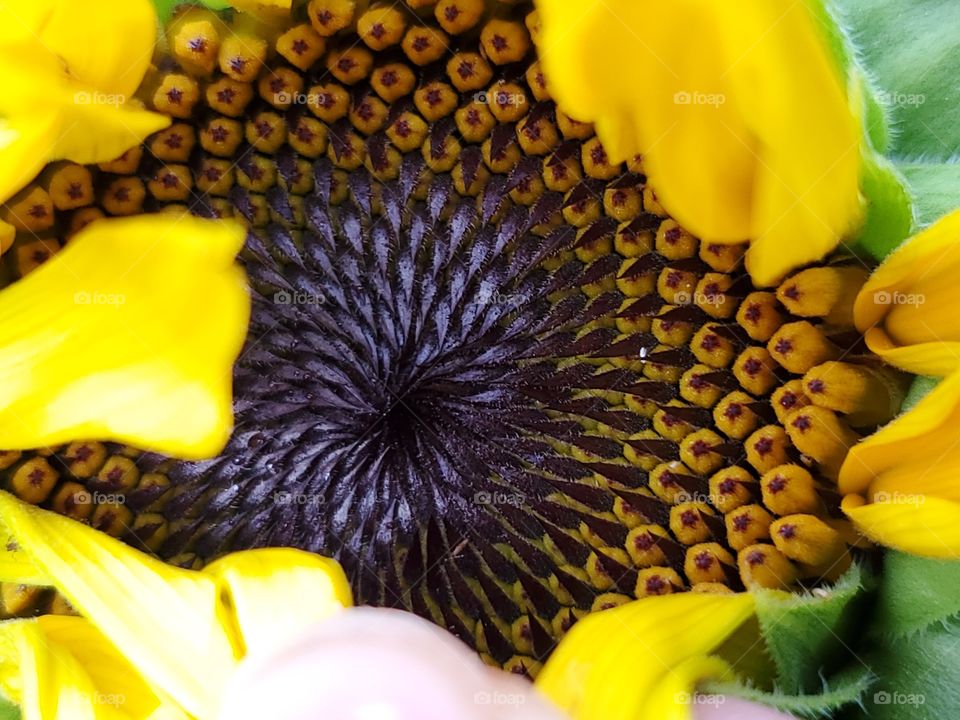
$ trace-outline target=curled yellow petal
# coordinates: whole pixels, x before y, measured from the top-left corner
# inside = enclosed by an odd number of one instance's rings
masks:
[[[169,125],[170,118],[132,106],[130,98],[140,84],[152,58],[155,41],[155,15],[150,0],[100,0],[91,4],[66,0],[10,0],[0,4],[0,194],[2,203],[32,180],[47,161],[67,158],[81,163],[108,162],[142,141],[150,134]]]
[[[20,706],[23,716],[29,720],[96,720],[107,717],[107,712],[99,712],[95,701],[97,692],[92,680],[78,661],[64,648],[49,641],[36,621],[8,621],[0,624],[0,685],[6,695]]]
[[[785,4],[756,0],[734,3],[688,0],[664,3],[653,0],[538,0],[542,25],[541,58],[559,106],[580,121],[593,121],[608,152],[616,161],[641,152],[645,170],[663,205],[678,222],[708,242],[752,242],[746,264],[758,285],[771,285],[792,269],[821,257],[854,228],[862,214],[859,185],[861,131],[845,92],[843,82],[807,1]]]
[[[693,716],[692,710],[696,701],[695,689],[699,683],[709,680],[732,680],[735,674],[729,663],[718,657],[704,656],[697,656],[684,661],[665,675],[653,689],[647,703],[647,714],[643,717],[655,717],[659,720],[690,720]]]
[[[960,367],[960,327],[956,320],[956,309],[960,301],[960,284],[957,279],[960,268],[960,210],[946,216],[908,241],[886,259],[874,272],[857,297],[854,309],[854,318],[858,329],[865,333],[869,347],[888,362],[912,373],[943,376]]]
[[[157,33],[156,16],[151,0],[97,0],[93,2],[76,2],[69,0],[43,1],[29,0],[37,5],[53,5],[39,32],[39,38],[43,45],[60,57],[69,69],[70,77],[103,93],[130,96],[135,92],[150,64]]]
[[[233,261],[244,240],[244,228],[232,222],[168,216],[141,216],[130,219],[104,220],[88,226],[56,257],[21,281],[0,292],[0,446],[16,449],[53,445],[77,438],[112,439],[187,459],[214,456],[225,445],[232,428],[232,365],[245,339],[250,305],[243,272]]]
[[[911,409],[883,428],[851,448],[840,472],[838,488],[845,497],[841,507],[860,532],[876,542],[908,552],[935,557],[960,557],[960,485],[956,482],[960,471],[960,446],[957,442],[955,429],[960,425],[960,372],[955,372],[944,380]]]
[[[82,613],[83,618],[50,616],[38,621],[46,642],[68,664],[77,662],[84,669],[82,699],[91,687],[100,695],[123,696],[122,714],[104,716],[166,719],[214,717],[222,704],[228,683],[246,654],[268,655],[300,632],[353,603],[346,574],[336,561],[288,548],[254,550],[227,555],[198,572],[168,565],[84,524],[25,503],[0,490],[0,539],[7,549],[0,553],[0,581],[54,585]],[[18,669],[23,651],[6,640],[0,623],[0,689],[27,708],[31,702],[44,702],[37,686],[25,686]],[[74,696],[77,681],[61,674],[51,678],[47,696],[54,696],[61,682]],[[79,714],[69,719],[102,716]],[[47,662],[48,655],[39,655],[35,660]]]
[[[640,717],[686,717],[676,714],[677,692],[693,693],[695,682],[714,672],[722,673],[727,669],[724,664],[705,659],[754,613],[754,599],[748,594],[684,593],[647,598],[591,615],[579,622],[561,642],[537,679],[537,687],[574,720],[633,720]]]
[[[954,430],[960,423],[960,373],[955,373],[943,381],[907,412],[851,448],[840,470],[838,485],[841,494],[864,494],[877,478],[894,469],[913,468],[919,476],[933,465],[960,470],[960,449],[957,445]],[[901,490],[906,493],[916,493],[914,488],[905,485]]]
[[[237,626],[237,635],[242,640],[244,653],[270,652],[304,628],[329,617],[343,608],[352,605],[352,594],[346,574],[336,561],[298,550],[287,548],[271,548],[232,553],[206,566],[203,572],[219,580],[221,597],[225,598]]]
[[[31,115],[22,116],[13,120],[0,116],[0,201],[6,200],[29,183],[42,169],[46,161],[48,149],[56,142],[58,125],[50,115]],[[0,72],[4,71],[0,63]]]
[[[219,591],[215,580],[200,573],[179,569],[142,553],[90,527],[57,514],[27,505],[6,492],[0,492],[0,517],[19,546],[69,600],[121,652],[146,680],[177,702],[184,710],[198,717],[213,717],[223,689],[239,661],[235,638],[223,627]],[[203,668],[202,674],[192,668]]]
[[[165,128],[170,124],[170,118],[146,110],[134,103],[121,100],[119,96],[106,95],[77,86],[73,93],[73,102],[65,105],[62,113],[63,125],[60,134],[50,148],[50,158],[67,158],[82,165],[109,161],[117,158],[129,149],[143,142],[148,136]]]
[[[66,616],[42,616],[36,620],[48,644],[62,647],[83,667],[96,689],[95,704],[107,706],[106,710],[115,710],[136,718],[161,717],[186,719],[186,715],[167,699],[159,696],[115,646],[85,618]]]
[[[0,691],[21,706],[26,720],[45,719],[79,720],[83,718],[166,718],[170,720],[187,720],[187,716],[174,705],[157,695],[116,648],[85,618],[60,616],[43,616],[34,620],[14,620],[0,623]]]
[[[846,496],[841,507],[860,532],[879,544],[906,552],[929,557],[949,559],[960,559],[960,503],[940,498],[905,494],[898,500],[887,502],[865,504],[855,496]]]

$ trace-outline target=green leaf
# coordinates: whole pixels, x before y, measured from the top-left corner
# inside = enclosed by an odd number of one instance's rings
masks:
[[[821,678],[836,670],[848,660],[862,613],[862,601],[866,597],[865,577],[860,568],[855,564],[835,585],[805,594],[796,594],[765,590],[755,592],[757,615],[766,647],[777,669],[777,687],[780,692],[793,695],[815,692],[821,687]]]
[[[889,154],[895,156],[944,160],[960,153],[960,123],[955,122],[960,71],[960,4],[954,0],[833,0],[846,28],[859,50],[858,57],[869,70],[876,85],[881,91],[879,98],[889,113],[893,127]]]
[[[203,5],[214,10],[222,10],[230,8],[231,6],[228,0],[153,0],[159,18],[162,24],[167,23],[173,15],[176,8],[181,5]]]
[[[153,0],[156,11],[161,24],[164,25],[168,22],[173,15],[177,6],[183,4],[185,0]]]
[[[770,692],[735,683],[707,683],[702,688],[702,692],[717,697],[731,696],[772,707],[782,712],[805,718],[818,718],[827,716],[845,706],[860,702],[874,680],[874,674],[863,665],[838,674],[828,682],[824,682],[820,693],[789,695],[778,692]]]
[[[912,189],[915,200],[915,209],[918,224],[923,227],[931,224],[940,217],[960,207],[960,162],[946,163],[902,162],[897,164],[897,168],[905,178]]]
[[[902,638],[912,636],[933,625],[939,625],[960,614],[960,562],[924,558],[889,550],[884,558],[884,571],[873,631],[892,638]]]
[[[916,376],[913,381],[906,396],[902,404],[901,412],[906,412],[912,408],[935,387],[943,378],[920,376]]]
[[[881,260],[910,236],[914,222],[911,198],[904,186],[904,182],[891,163],[881,156],[867,149],[862,160],[861,177],[861,190],[867,202],[866,216],[856,244],[877,260]]]
[[[956,717],[960,706],[960,627],[954,621],[945,624],[932,626],[918,634],[888,641],[867,657],[879,678],[864,700],[863,716],[872,720],[939,720]]]
[[[0,695],[0,720],[21,720],[21,713],[19,707],[6,698]]]

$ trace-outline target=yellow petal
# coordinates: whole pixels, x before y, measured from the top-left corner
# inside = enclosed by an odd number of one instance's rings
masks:
[[[960,266],[960,210],[946,216],[908,241],[886,259],[873,273],[858,295],[854,309],[856,326],[864,333],[871,349],[892,364],[914,373],[943,376],[960,367],[960,330],[956,321],[956,308],[960,300],[960,284],[956,280]]]
[[[650,181],[673,216],[687,228],[714,241],[742,242],[750,230],[750,197],[756,159],[743,119],[729,95],[728,77],[724,75],[724,52],[712,10],[693,0],[680,0],[668,4],[631,0],[589,0],[580,3],[567,0],[541,0],[537,3],[542,23],[541,59],[560,107],[580,121],[594,121],[604,146],[614,162],[642,152]],[[629,74],[628,68],[643,67],[643,73]]]
[[[295,549],[275,548],[232,553],[206,566],[202,572],[217,578],[221,595],[231,609],[245,653],[269,652],[307,628],[352,604],[352,593],[345,573],[336,561]]]
[[[914,502],[892,502],[861,504],[856,496],[847,496],[843,501],[842,508],[858,530],[877,543],[906,552],[931,557],[950,559],[960,559],[960,503],[933,497],[920,497]]]
[[[7,252],[13,244],[16,236],[16,228],[12,225],[1,220],[0,221],[0,256]]]
[[[145,110],[134,103],[126,102],[121,95],[107,94],[76,85],[72,93],[68,93],[62,111],[63,129],[49,150],[49,156],[54,159],[68,159],[81,164],[108,162],[115,159],[131,148],[140,144],[150,135],[169,126],[172,121],[169,117]]]
[[[575,720],[634,720],[640,717],[659,717],[668,710],[666,700],[656,692],[658,685],[666,679],[675,695],[679,678],[695,679],[683,670],[702,666],[684,664],[710,654],[754,612],[754,600],[749,594],[722,595],[683,593],[642,599],[616,608],[591,615],[579,622],[561,642],[537,679],[537,687]],[[693,693],[692,685],[685,690]]]
[[[598,135],[616,161],[638,152],[644,155],[644,167],[662,203],[682,225],[709,242],[753,242],[747,263],[756,283],[769,286],[793,268],[818,258],[834,247],[859,219],[860,130],[847,100],[842,81],[807,3],[778,4],[760,0],[726,3],[686,0],[664,3],[653,0],[539,0],[542,27],[541,58],[560,107],[578,119],[596,121]]]
[[[666,674],[651,691],[643,717],[657,718],[657,720],[690,720],[695,716],[692,711],[696,697],[695,690],[698,684],[709,679],[725,680],[734,678],[734,674],[730,665],[719,657],[697,656],[683,662]]]
[[[749,249],[745,265],[759,285],[770,285],[781,279],[788,271],[823,257],[854,230],[863,213],[859,191],[861,130],[847,100],[843,82],[807,2],[772,3],[767,0],[751,0],[745,3],[715,3],[720,34],[727,46],[729,83],[757,148],[757,172],[754,186]]]
[[[56,142],[58,126],[54,116],[21,116],[13,120],[0,118],[0,203],[8,199],[32,181],[44,167],[49,156],[49,148]]]
[[[91,679],[79,662],[65,649],[47,638],[36,621],[7,621],[0,624],[0,680],[4,693],[19,705],[25,720],[96,720],[109,717],[106,705],[97,706],[95,702],[97,691]]]
[[[104,220],[88,226],[56,257],[21,281],[0,292],[0,446],[15,449],[54,445],[80,437],[111,439],[176,456],[192,459],[216,455],[226,443],[232,428],[232,366],[246,334],[250,303],[244,275],[233,260],[244,240],[244,228],[232,222],[168,216],[141,216],[130,219]]]
[[[141,82],[151,59],[156,37],[156,20],[150,0],[100,0],[86,3],[63,0],[9,0],[0,4],[0,119],[0,201],[4,201],[32,180],[48,160],[68,159],[81,163],[105,162],[115,158],[170,122],[169,118],[140,109],[127,101]]]
[[[96,704],[106,705],[135,718],[146,718],[153,714],[163,712],[168,717],[186,718],[185,714],[171,703],[160,698],[123,655],[85,618],[65,616],[41,616],[37,622],[48,643],[64,648],[85,670],[97,691]]]
[[[176,568],[142,553],[90,527],[51,512],[24,504],[8,493],[0,492],[0,516],[33,563],[56,581],[56,586],[72,604],[112,642],[148,682],[165,692],[189,713],[199,717],[213,717],[226,681],[237,665],[237,653],[231,637],[222,625],[217,582],[203,574]]]
[[[29,554],[21,548],[14,535],[4,521],[0,517],[0,582],[4,582],[36,586],[52,586],[55,580],[33,561]]]
[[[874,479],[890,469],[907,464],[915,464],[921,473],[924,467],[934,462],[941,463],[951,460],[960,464],[960,448],[956,444],[955,430],[960,424],[960,373],[954,373],[939,384],[910,410],[851,448],[841,468],[838,487],[842,494],[863,494]],[[915,492],[908,486],[901,489],[906,493]]]
[[[929,376],[945,376],[960,366],[960,341],[925,342],[904,346],[898,346],[882,327],[873,327],[864,332],[865,341],[872,352],[882,358],[885,362],[914,374]]]
[[[29,0],[40,5],[53,5],[53,10],[42,26],[38,40],[52,52],[62,58],[71,77],[103,93],[131,96],[139,86],[151,62],[157,37],[157,19],[151,0],[97,0],[93,2],[78,2],[70,0],[43,1]]]

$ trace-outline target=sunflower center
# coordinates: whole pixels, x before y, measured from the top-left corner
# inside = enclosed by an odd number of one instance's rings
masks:
[[[0,453],[0,468],[13,492],[152,550],[170,562],[194,567],[230,550],[286,544],[337,557],[349,572],[358,602],[404,607],[442,624],[478,649],[488,661],[531,675],[577,618],[648,594],[810,585],[838,576],[852,561],[834,482],[849,445],[896,412],[901,382],[867,355],[851,323],[852,300],[867,274],[855,258],[837,257],[798,272],[776,289],[755,288],[741,265],[745,246],[702,243],[666,215],[638,160],[614,166],[591,128],[556,108],[530,45],[537,17],[524,2],[491,8],[478,0],[408,1],[409,7],[374,7],[355,18],[353,2],[313,0],[273,44],[202,10],[180,13],[169,29],[171,52],[144,90],[155,108],[171,114],[175,124],[115,161],[96,168],[55,167],[11,204],[9,219],[34,237],[59,225],[68,236],[99,217],[155,210],[241,218],[251,228],[242,259],[252,281],[253,311],[248,342],[235,368],[236,431],[222,456],[203,463],[180,462],[90,441],[32,453]],[[16,246],[14,265],[24,275],[56,251],[56,242],[39,240]],[[31,611],[32,597],[3,603],[10,613]]]

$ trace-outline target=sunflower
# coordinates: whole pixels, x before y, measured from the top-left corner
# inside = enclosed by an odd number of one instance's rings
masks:
[[[153,640],[136,632],[180,586],[229,595],[251,578],[309,597],[319,586],[290,579],[300,571],[336,587],[338,601],[406,610],[446,628],[494,667],[539,680],[541,690],[575,717],[629,717],[663,708],[702,679],[749,677],[762,688],[810,695],[832,640],[808,653],[776,631],[807,613],[835,634],[871,583],[872,541],[915,553],[957,557],[950,421],[959,410],[955,331],[950,317],[957,217],[945,218],[876,266],[913,228],[908,192],[886,158],[883,113],[852,45],[820,2],[747,2],[738,10],[708,3],[437,0],[164,4],[157,43],[152,6],[146,0],[1,4],[0,59],[13,87],[0,104],[0,221],[8,287],[0,295],[0,476],[9,542],[1,596],[6,617],[42,616],[39,625],[8,624],[68,646],[77,639],[53,616],[76,611],[145,678],[150,713],[169,701],[193,717],[213,717],[248,637],[268,626],[235,617],[237,603],[182,602],[196,629],[216,627],[216,644],[191,652],[217,677],[206,688],[192,686]],[[912,373],[950,377],[903,416]],[[629,686],[652,643],[667,670]],[[133,601],[133,615],[97,599],[97,587]],[[100,23],[105,47],[77,40],[78,30]],[[858,676],[851,695],[824,700],[824,708],[855,700],[866,684]],[[610,641],[622,626],[651,644]],[[771,656],[779,676],[749,671]],[[14,497],[71,519],[25,509]],[[199,644],[181,629],[183,649]]]

